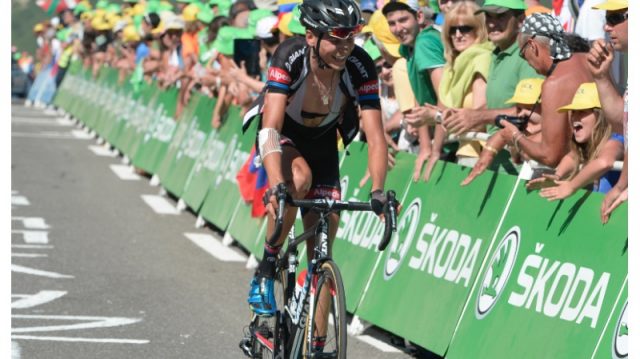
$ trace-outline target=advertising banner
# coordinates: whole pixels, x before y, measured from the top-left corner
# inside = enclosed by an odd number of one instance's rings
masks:
[[[562,201],[549,202],[534,192],[529,193],[520,185],[504,220],[498,230],[486,263],[474,288],[446,358],[493,357],[543,358],[590,358],[597,342],[607,324],[607,318],[614,309],[627,276],[627,208],[624,204],[605,226],[599,222],[599,211],[603,196],[597,193],[581,191]]]
[[[165,189],[177,197],[181,197],[186,183],[197,158],[204,145],[209,132],[211,131],[211,119],[213,108],[211,102],[208,98],[198,94],[194,94],[191,98],[197,105],[191,114],[187,113],[187,117],[182,119],[185,123],[179,123],[179,127],[184,124],[179,138],[173,138],[180,141],[175,151],[169,151],[160,167],[161,168],[169,161],[171,161],[169,166],[165,172],[159,174],[160,180]],[[172,145],[177,141],[171,141]]]
[[[398,220],[398,231],[384,254],[371,282],[369,289],[357,310],[360,317],[424,347],[440,355],[444,354],[449,344],[456,324],[487,250],[516,180],[513,176],[496,173],[486,173],[466,187],[461,187],[460,183],[470,171],[453,163],[438,161],[428,182],[411,182],[407,193],[402,202],[404,206]],[[411,171],[405,171],[405,176],[410,177]]]

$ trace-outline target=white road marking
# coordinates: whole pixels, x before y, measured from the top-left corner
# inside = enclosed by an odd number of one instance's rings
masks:
[[[56,291],[44,290],[32,295],[27,294],[25,295],[16,294],[11,296],[21,298],[11,303],[11,309],[23,309],[30,308],[50,302],[59,298],[67,294],[67,291]]]
[[[116,157],[117,154],[104,147],[105,146],[90,145],[88,148],[96,155],[98,156],[109,157]]]
[[[74,276],[57,273],[55,272],[40,270],[19,265],[11,264],[11,270],[12,272],[28,274],[33,275],[46,277],[53,278],[74,278]]]
[[[51,341],[74,342],[106,343],[125,344],[147,344],[151,341],[147,340],[131,339],[103,338],[95,338],[73,337],[44,336],[15,335],[11,335],[11,339],[22,340],[32,340]]]
[[[157,214],[174,215],[179,215],[180,213],[167,199],[161,196],[155,195],[141,195],[142,198],[148,206],[149,205]]]
[[[20,359],[21,357],[21,348],[17,342],[13,341],[11,343],[11,358],[14,359]]]
[[[26,206],[30,205],[30,204],[29,200],[26,197],[22,196],[12,195],[11,200],[11,204],[13,205],[17,205]]]
[[[197,245],[219,260],[226,262],[242,262],[246,261],[246,257],[225,246],[217,239],[209,234],[193,233],[185,233],[185,236]]]
[[[42,125],[57,126],[55,127],[62,126],[68,126],[58,121],[47,120],[29,117],[12,116],[11,120],[12,124],[21,125]]]
[[[19,230],[12,230],[11,233],[14,234],[22,234],[25,243],[30,244],[49,244],[48,235],[48,231]]]
[[[48,257],[48,255],[46,254],[28,253],[13,253],[12,252],[11,257],[30,258]]]
[[[12,243],[11,248],[24,249],[52,249],[55,247],[51,245],[27,245],[13,244]]]
[[[123,165],[115,164],[111,164],[113,165],[110,165],[111,170],[122,180],[140,180],[141,178],[140,176],[133,172],[131,167]]]
[[[61,126],[73,126],[74,124],[75,123],[71,120],[67,118],[63,117],[56,119],[56,123]]]
[[[72,136],[79,139],[91,139],[94,137],[89,133],[84,132],[86,131],[76,130],[72,130],[71,133]]]
[[[400,350],[368,335],[359,335],[361,336],[356,336],[357,339],[366,343],[386,353],[403,353]]]
[[[12,324],[16,324],[16,319],[25,319],[32,321],[35,319],[41,319],[47,321],[59,321],[76,322],[72,324],[49,325],[15,328],[11,328],[12,334],[17,333],[24,333],[45,332],[87,329],[104,328],[121,326],[134,324],[143,321],[139,318],[113,317],[91,316],[54,315],[28,315],[12,314]]]
[[[53,132],[49,131],[47,132],[30,133],[26,132],[12,132],[11,135],[12,137],[33,138],[39,138],[56,139],[54,138],[63,139],[72,139],[79,138],[70,133]]]
[[[51,227],[50,226],[46,224],[44,218],[38,217],[14,217],[16,216],[10,218],[13,220],[18,221],[22,221],[24,226],[25,227],[29,229],[48,229]]]

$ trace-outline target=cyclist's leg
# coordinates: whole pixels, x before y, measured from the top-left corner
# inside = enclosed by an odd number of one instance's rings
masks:
[[[269,219],[268,224],[263,257],[259,265],[255,275],[251,282],[248,301],[253,311],[257,314],[266,315],[272,315],[275,311],[275,299],[273,293],[273,283],[275,272],[275,262],[278,253],[287,235],[295,221],[297,211],[288,209],[285,214],[281,236],[273,247],[267,242],[274,230],[274,221]],[[304,198],[311,184],[311,170],[304,159],[295,147],[286,145],[282,147],[283,151],[282,157],[283,175],[289,191],[292,197],[299,199]]]

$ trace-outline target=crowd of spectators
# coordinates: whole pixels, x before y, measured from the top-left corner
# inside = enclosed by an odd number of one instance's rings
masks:
[[[377,65],[384,126],[390,151],[389,166],[394,164],[393,154],[403,150],[416,154],[413,181],[428,181],[437,160],[446,160],[474,168],[461,184],[466,186],[493,164],[507,161],[517,168],[524,166],[545,169],[542,176],[527,183],[531,190],[542,188],[540,195],[551,200],[563,199],[582,188],[606,193],[601,213],[603,223],[620,203],[627,199],[627,119],[626,82],[619,65],[627,50],[628,0],[585,0],[577,16],[569,15],[562,1],[554,1],[551,9],[534,0],[486,0],[481,6],[470,0],[433,0],[420,3],[416,0],[361,0],[366,25],[357,36],[356,44],[364,48]],[[232,104],[247,110],[263,89],[271,57],[280,42],[292,36],[305,36],[296,0],[177,0],[177,4],[156,0],[125,0],[120,4],[99,0],[95,7],[85,1],[62,11],[50,20],[35,24],[33,31],[38,43],[34,69],[38,74],[26,105],[48,105],[54,96],[50,90],[60,84],[72,59],[76,59],[96,77],[103,65],[118,69],[120,83],[127,81],[135,88],[154,79],[161,88],[178,87],[176,120],[195,91],[217,99],[210,124],[216,129],[227,120],[227,110]],[[625,160],[621,173],[613,169],[615,161]]]

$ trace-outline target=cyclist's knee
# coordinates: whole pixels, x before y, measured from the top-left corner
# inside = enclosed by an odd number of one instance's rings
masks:
[[[309,191],[311,186],[312,180],[312,175],[310,170],[308,166],[294,164],[293,173],[292,189],[293,191],[292,196],[297,199],[301,199],[305,197]]]

